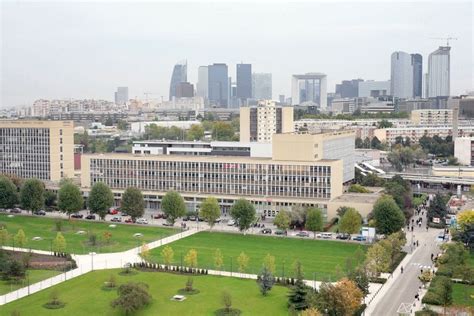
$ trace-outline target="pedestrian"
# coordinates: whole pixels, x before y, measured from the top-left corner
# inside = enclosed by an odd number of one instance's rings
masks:
[[[413,246],[416,246],[416,242],[413,242]]]
[[[414,226],[412,226],[411,229],[412,233],[414,230]]]
[[[423,268],[421,268],[421,274],[423,274]]]
[[[403,274],[404,270],[403,266],[401,266],[401,274]]]
[[[433,261],[434,254],[432,252],[431,257],[431,261]]]
[[[417,248],[419,245],[419,241],[417,239],[416,244]]]
[[[419,295],[418,292],[415,296],[415,299],[419,301]]]
[[[426,226],[426,232],[427,230],[427,233],[429,228],[427,224]]]

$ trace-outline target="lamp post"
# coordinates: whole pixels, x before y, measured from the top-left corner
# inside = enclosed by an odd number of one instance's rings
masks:
[[[93,258],[96,253],[95,252],[91,252],[89,253],[91,257],[91,270],[94,271],[93,260]]]

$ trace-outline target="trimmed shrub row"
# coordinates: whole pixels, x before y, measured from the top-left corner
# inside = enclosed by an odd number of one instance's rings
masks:
[[[144,262],[140,262],[138,263],[134,263],[133,262],[132,267],[136,269],[142,269],[161,271],[165,271],[182,273],[207,275],[209,270],[205,269],[193,268],[177,266],[171,266],[163,265],[155,263]]]

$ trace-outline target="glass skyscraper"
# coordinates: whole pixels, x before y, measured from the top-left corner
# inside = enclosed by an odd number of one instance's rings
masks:
[[[170,84],[169,100],[172,100],[174,96],[175,98],[176,96],[176,85],[182,82],[187,82],[187,60],[179,62],[174,66]]]
[[[450,94],[450,51],[451,47],[447,46],[440,46],[438,49],[430,54],[428,60],[428,78],[427,87],[428,97],[449,96]]]
[[[226,64],[222,63],[216,63],[208,66],[208,97],[210,105],[220,107],[227,107],[228,105],[229,89],[228,68]]]
[[[423,59],[421,54],[411,54],[412,59],[413,71],[413,97],[416,98],[421,98],[422,96],[422,84],[423,78],[422,67],[423,63],[422,61]]]
[[[246,64],[240,63],[242,64],[237,64],[236,71],[237,79],[236,84],[236,97],[240,100],[241,104],[245,104],[247,100],[252,97],[252,64]]]

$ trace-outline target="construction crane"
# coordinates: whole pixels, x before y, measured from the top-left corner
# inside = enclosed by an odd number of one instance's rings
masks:
[[[459,38],[455,38],[453,37],[450,36],[446,37],[442,37],[430,38],[433,39],[442,40],[446,40],[446,46],[449,46],[449,41],[452,40],[456,40]]]

